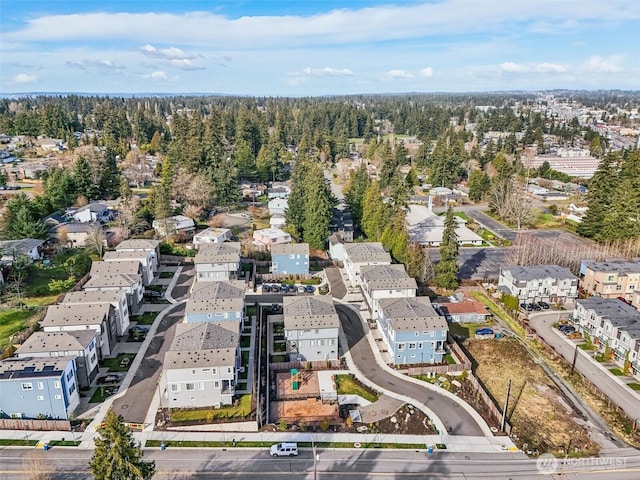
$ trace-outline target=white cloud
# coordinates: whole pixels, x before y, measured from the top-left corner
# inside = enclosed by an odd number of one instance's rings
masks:
[[[520,64],[513,62],[504,62],[498,67],[501,72],[506,73],[563,73],[567,71],[567,68],[563,65],[545,62],[539,63],[534,63]]]
[[[176,47],[171,47],[164,49],[159,49],[151,45],[147,44],[147,45],[140,47],[140,51],[145,55],[157,58],[170,59],[191,59],[195,58],[195,55],[188,54],[183,50]]]
[[[180,59],[173,59],[170,61],[170,65],[179,68],[186,70],[204,70],[204,67],[195,63],[190,59],[186,58]]]
[[[117,62],[107,59],[101,59],[97,60],[93,59],[85,59],[80,62],[65,60],[65,67],[70,68],[81,70],[95,69],[99,70],[103,72],[110,72],[108,71],[119,73],[127,67]]]
[[[13,79],[15,83],[29,83],[36,82],[38,79],[36,75],[30,75],[23,73],[21,73],[17,75]]]
[[[608,57],[594,56],[590,57],[584,64],[584,68],[587,72],[594,73],[614,73],[619,72],[622,70],[619,64],[622,60],[622,56],[618,55],[613,55]]]
[[[386,75],[388,78],[397,79],[411,79],[415,77],[412,73],[402,70],[398,69],[394,69],[387,72]]]
[[[433,77],[434,74],[433,69],[432,67],[424,67],[426,68],[422,68],[419,72],[419,76],[429,78]]]
[[[348,69],[337,69],[329,67],[320,68],[316,69],[310,67],[306,67],[300,72],[294,75],[317,76],[353,76],[354,72]]]
[[[145,78],[146,78],[154,80],[164,80],[164,81],[168,80],[168,76],[165,71],[161,71],[157,70],[159,71],[154,71],[150,73],[142,75],[144,79]]]

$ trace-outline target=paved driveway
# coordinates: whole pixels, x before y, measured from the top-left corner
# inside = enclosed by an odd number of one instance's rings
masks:
[[[327,280],[330,286],[330,292],[332,297],[341,299],[344,298],[347,293],[347,289],[343,281],[342,276],[338,267],[326,267],[325,270]]]
[[[470,210],[466,212],[469,217],[489,230],[499,237],[514,241],[516,237],[516,232],[478,210]]]
[[[363,326],[359,315],[347,306],[335,304],[343,327],[353,361],[363,375],[382,389],[413,398],[429,407],[440,419],[453,435],[478,436],[483,436],[483,431],[472,416],[458,404],[449,398],[438,393],[389,373],[379,366],[369,343],[365,336]]]
[[[623,410],[632,419],[640,419],[640,396],[627,387],[619,383],[615,377],[598,364],[584,351],[578,348],[578,356],[576,362],[576,369],[590,381],[615,404]],[[566,360],[572,363],[576,350],[575,344],[567,339],[551,326],[560,319],[558,311],[548,313],[529,313],[529,324],[541,338]]]

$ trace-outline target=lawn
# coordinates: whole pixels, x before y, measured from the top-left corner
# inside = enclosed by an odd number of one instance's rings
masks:
[[[640,383],[628,383],[627,386],[633,390],[636,391],[640,391]]]
[[[287,360],[287,355],[282,355],[278,354],[280,355],[271,355],[270,362],[273,363],[279,363],[286,362]]]
[[[612,368],[608,370],[615,376],[623,376],[625,375],[623,371],[619,368]]]
[[[40,441],[36,440],[14,439],[0,439],[0,446],[18,446],[35,447]]]
[[[97,387],[94,393],[89,401],[89,403],[100,403],[104,402],[107,398],[111,396],[112,395],[108,393],[109,391],[111,386],[99,386],[101,387]]]
[[[449,329],[451,333],[461,336],[465,338],[470,338],[474,336],[477,329],[485,327],[490,327],[494,325],[494,321],[487,321],[489,322],[477,323],[461,323],[453,322],[449,323]]]
[[[249,335],[242,335],[240,339],[240,346],[241,348],[245,348],[250,347],[251,336]]]
[[[445,356],[445,360],[447,364],[455,364],[457,363],[454,357],[450,354],[446,354]]]
[[[375,402],[378,398],[378,395],[366,387],[355,380],[353,376],[349,375],[336,375],[334,378],[337,388],[337,392],[339,395],[344,394],[355,394],[371,402]]]
[[[173,277],[175,273],[176,272],[168,271],[167,271],[160,272],[159,277],[159,278],[164,279],[174,278]]]
[[[132,363],[135,356],[135,354],[120,354],[115,358],[109,358],[103,359],[100,363],[102,367],[108,367],[110,372],[127,372],[131,363],[129,363],[129,366],[121,367],[120,364],[123,358],[129,358]]]
[[[201,448],[241,447],[244,448],[268,448],[276,442],[272,441],[267,442],[253,441],[249,441],[235,442],[232,436],[231,440],[223,441],[173,441],[147,440],[144,447],[160,447],[163,443],[166,447]],[[397,449],[420,450],[426,450],[426,444],[400,443],[388,443],[360,442],[359,448],[363,450],[368,449]],[[354,448],[354,442],[315,442],[316,448]],[[312,448],[311,442],[297,442],[299,448]],[[442,449],[447,448],[440,443],[437,448]]]
[[[252,398],[251,394],[246,394],[241,396],[237,406],[230,405],[215,409],[203,409],[173,410],[171,413],[171,420],[175,422],[196,421],[210,421],[217,418],[244,418],[251,414],[251,404]]]
[[[132,317],[132,321],[137,322],[137,324],[144,325],[152,325],[155,320],[158,314],[158,312],[145,312],[145,313],[137,315],[133,315]]]
[[[21,331],[27,327],[29,318],[37,314],[38,313],[31,310],[10,309],[12,310],[0,311],[0,350],[2,350],[10,345],[10,337],[14,334]]]
[[[49,446],[79,446],[81,442],[79,441],[68,440],[64,439],[65,440],[52,440],[48,442]]]
[[[247,365],[249,361],[250,352],[248,351],[241,351],[241,361],[242,365]]]
[[[515,321],[504,312],[488,297],[482,293],[475,291],[471,291],[470,294],[473,298],[479,301],[484,304],[492,314],[497,316],[503,320],[514,332],[522,338],[524,338],[525,334],[524,329]]]

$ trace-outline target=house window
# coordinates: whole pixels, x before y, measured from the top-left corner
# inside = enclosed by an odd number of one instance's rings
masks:
[[[21,386],[22,390],[31,390],[33,389],[33,385],[30,383],[22,383]]]
[[[412,350],[414,350],[416,347],[416,343],[409,343],[408,348]]]
[[[207,313],[207,318],[212,318],[212,314],[211,313]]]
[[[54,388],[58,388],[57,389],[61,388],[61,385],[59,381],[54,381]]]
[[[419,342],[417,345],[417,348],[420,350],[424,349],[423,348],[423,342]]]
[[[416,354],[411,354],[410,358],[411,357],[412,358],[416,358]]]
[[[217,368],[212,368],[211,371],[212,371],[212,375],[217,375]]]
[[[185,386],[186,391],[191,391],[195,390],[195,384],[193,383],[186,383]]]
[[[616,287],[616,291],[620,291],[622,288],[623,287],[619,284],[617,284]]]
[[[289,259],[295,259],[295,254],[290,254],[289,257]]]
[[[415,336],[419,336],[419,332],[416,331],[415,334]]]
[[[610,282],[614,280],[614,275],[609,275],[607,279],[608,282]]]
[[[179,392],[180,390],[180,384],[171,384],[170,389],[171,387],[171,392]]]
[[[196,374],[196,370],[194,369],[192,369],[192,375],[195,375]]]
[[[333,339],[327,339],[327,346],[332,346],[333,344]]]
[[[397,344],[398,348],[399,351],[403,351],[405,347],[405,344],[403,343],[399,343]]]
[[[42,382],[37,382],[37,386],[38,390],[43,390],[44,388],[44,383]]]
[[[62,396],[58,394],[59,395],[56,395],[54,396],[55,400],[61,400],[62,398]]]
[[[195,395],[194,397],[193,395],[191,398],[190,396],[190,401],[194,402],[196,399]]]
[[[204,390],[204,382],[198,382],[198,389],[200,390]]]
[[[215,389],[219,389],[220,387],[219,381],[214,381],[214,387]]]
[[[227,369],[227,373],[230,374],[234,373],[233,372],[233,367],[228,367]]]
[[[209,372],[212,370],[209,368],[204,368],[203,367],[202,372]]]
[[[44,396],[37,396],[37,400],[42,401],[44,400]]]
[[[91,363],[94,363],[96,360],[96,355],[95,353],[93,354],[92,355],[90,359]]]

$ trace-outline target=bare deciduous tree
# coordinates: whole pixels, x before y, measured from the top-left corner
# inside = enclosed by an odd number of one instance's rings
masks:
[[[93,225],[88,229],[85,244],[88,250],[96,252],[101,258],[103,254],[106,242],[106,237],[102,225]]]

